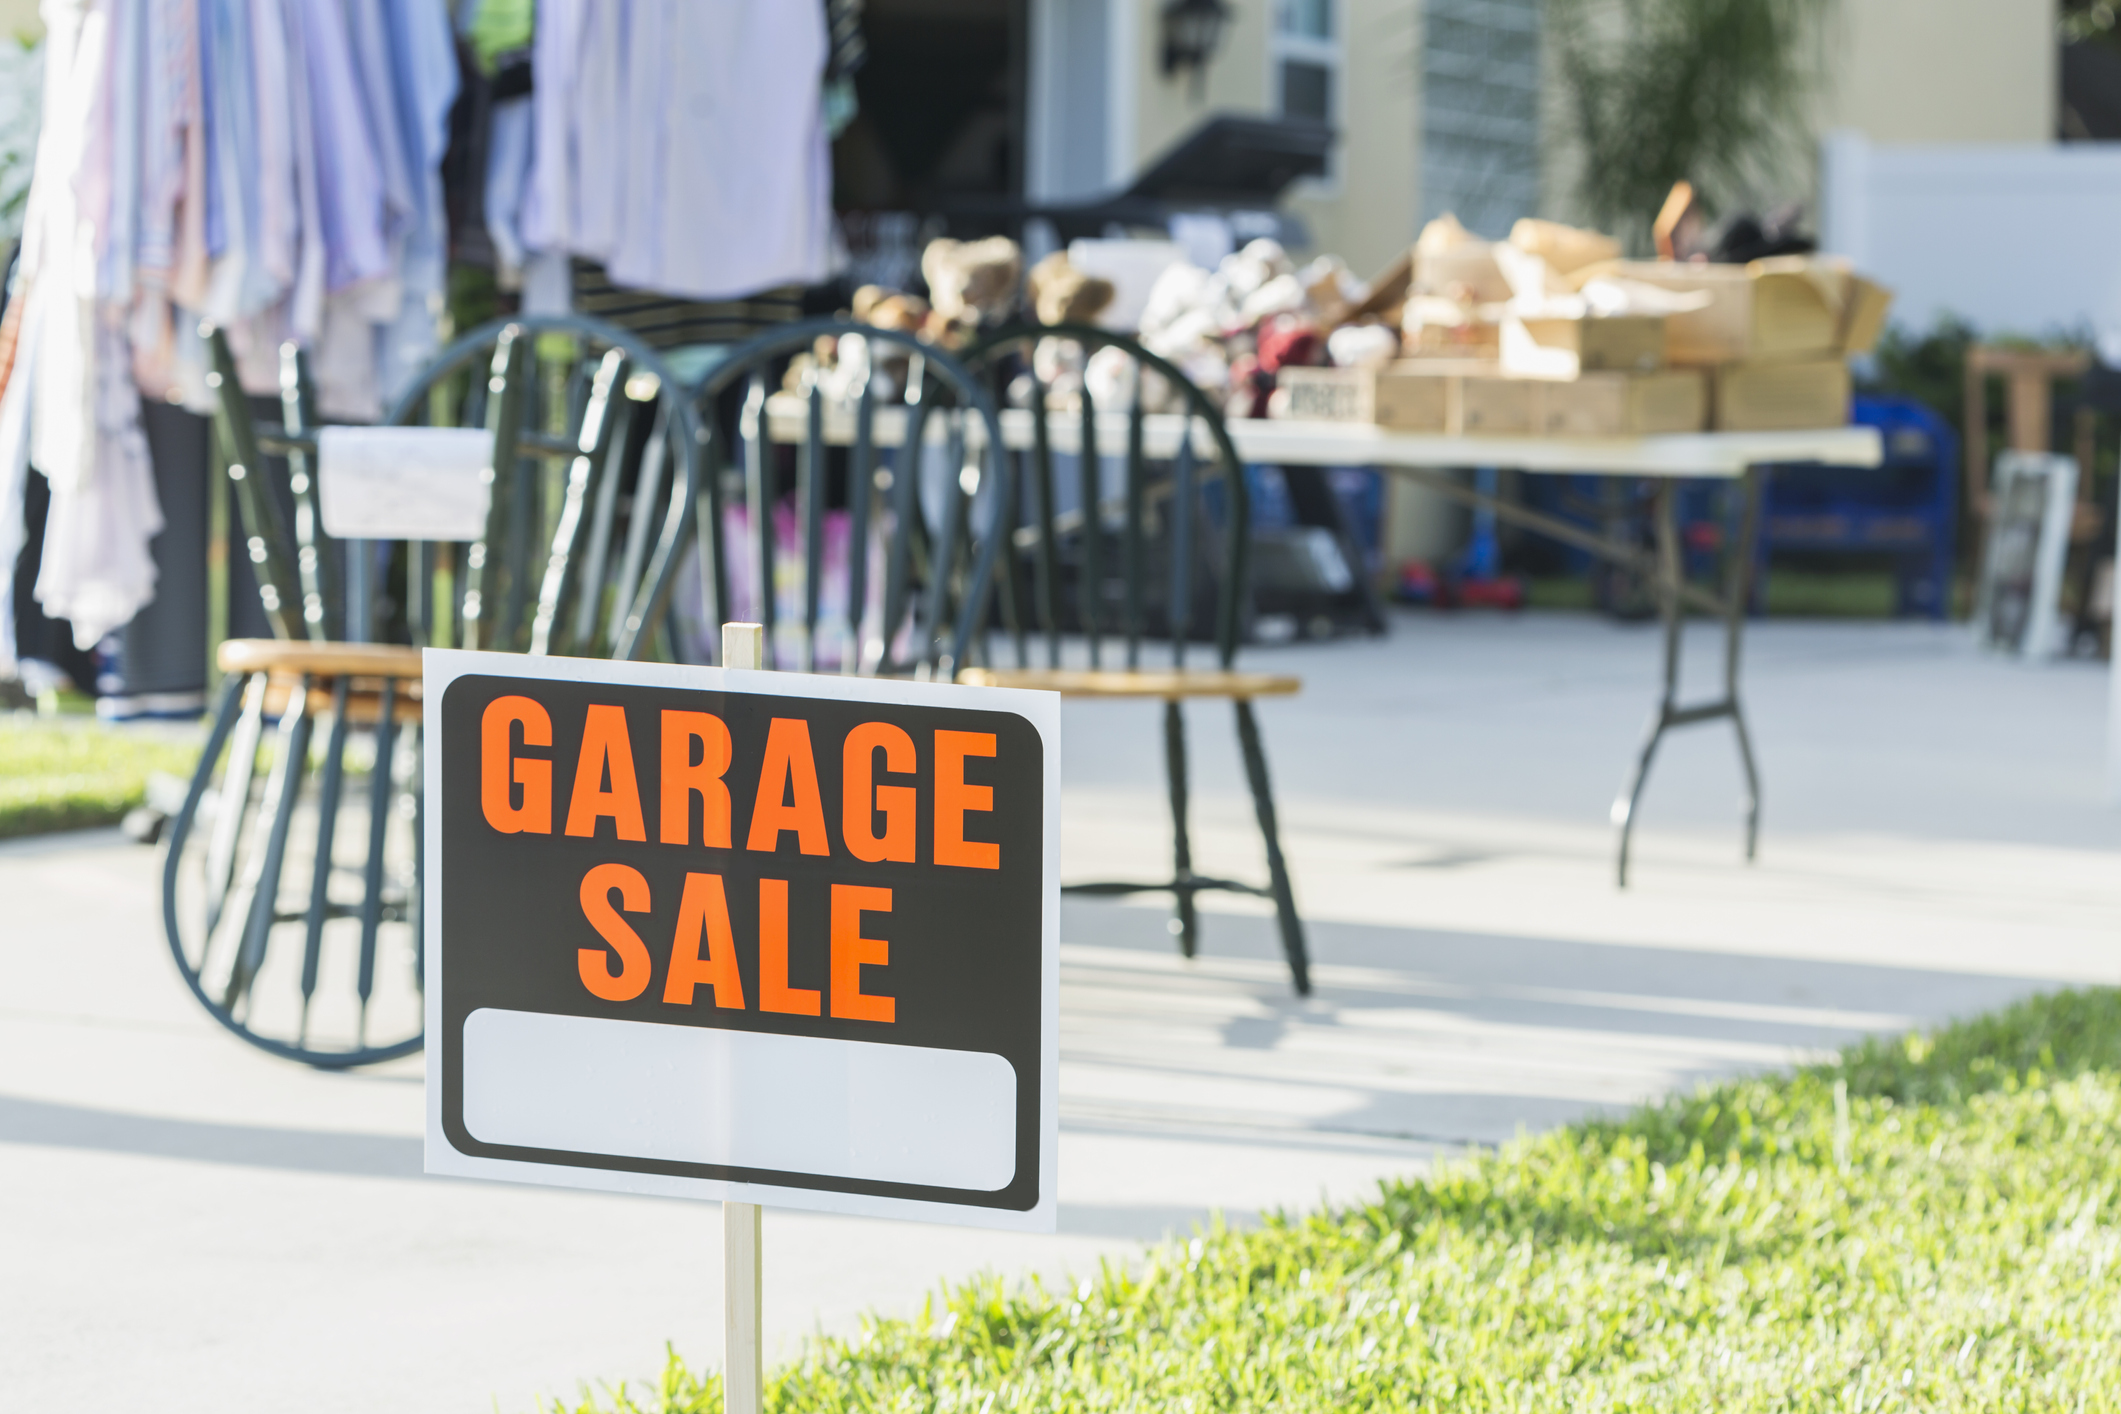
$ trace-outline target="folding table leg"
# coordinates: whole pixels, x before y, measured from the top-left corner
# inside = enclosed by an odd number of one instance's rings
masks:
[[[1171,699],[1165,703],[1164,734],[1168,784],[1174,831],[1174,915],[1172,923],[1183,956],[1190,958],[1197,954],[1197,924],[1188,821],[1188,771],[1184,722],[1181,703]]]
[[[1757,563],[1753,550],[1764,491],[1764,469],[1748,466],[1740,484],[1741,510],[1736,543],[1729,554],[1729,576],[1726,588],[1724,683],[1745,779],[1745,856],[1748,862],[1756,860],[1760,810],[1760,784],[1739,691],[1739,679],[1743,633],[1752,595],[1752,578]]]
[[[1251,702],[1240,698],[1235,704],[1241,748],[1269,865],[1272,893],[1284,949],[1298,995],[1308,996],[1311,992],[1306,944],[1278,834],[1278,827],[1265,756]]]
[[[1632,830],[1637,809],[1658,744],[1673,720],[1677,704],[1679,666],[1684,619],[1680,592],[1682,571],[1676,519],[1676,498],[1672,481],[1659,479],[1653,492],[1656,547],[1655,592],[1663,628],[1663,667],[1662,694],[1630,774],[1612,808],[1611,817],[1619,832],[1617,870],[1618,886],[1626,887]]]

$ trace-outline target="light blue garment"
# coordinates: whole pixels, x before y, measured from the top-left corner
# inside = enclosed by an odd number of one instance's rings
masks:
[[[299,56],[308,91],[308,116],[317,176],[319,215],[325,255],[325,288],[332,293],[394,272],[385,236],[385,176],[364,108],[345,15],[334,0],[290,0],[290,42]]]
[[[396,56],[386,30],[385,10],[380,3],[360,3],[344,6],[349,52],[361,106],[381,175],[384,198],[384,228],[387,239],[396,244],[412,221],[416,200],[413,189],[414,154],[410,149],[410,135],[405,134],[392,71]]]
[[[257,193],[249,175],[257,171],[256,106],[248,0],[202,0],[202,79],[204,87],[207,152],[206,228],[208,251],[216,259],[244,259],[258,225]]]
[[[450,113],[458,95],[459,77],[449,16],[441,0],[383,0],[399,131],[405,142],[413,205],[399,258],[403,300],[397,318],[382,329],[378,341],[379,387],[387,405],[401,395],[439,346],[440,318],[446,298],[448,228],[440,167],[448,146]]]
[[[520,96],[497,101],[491,108],[483,200],[484,221],[503,280],[518,279],[530,256],[524,235],[524,205],[532,169],[533,96]]]
[[[447,12],[440,0],[383,0],[399,128],[405,142],[409,169],[412,173],[415,217],[446,216],[439,167],[448,149],[450,115],[460,88],[454,40]],[[436,232],[446,234],[446,227],[436,226]]]
[[[184,184],[184,126],[192,101],[191,46],[197,42],[195,7],[191,0],[146,0],[144,50],[145,77],[138,182],[140,210],[135,247],[136,264],[141,270],[168,271],[175,263],[176,215]]]
[[[109,13],[107,80],[104,115],[107,123],[108,205],[97,238],[98,257],[95,284],[98,297],[123,305],[131,300],[135,245],[138,230],[140,138],[147,30],[141,4],[111,6]],[[100,213],[83,212],[90,220]]]

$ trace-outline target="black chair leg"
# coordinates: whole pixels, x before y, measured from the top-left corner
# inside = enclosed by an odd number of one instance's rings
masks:
[[[1263,747],[1250,700],[1240,699],[1236,703],[1237,725],[1247,774],[1266,851],[1271,884],[1283,944],[1297,994],[1307,997],[1311,992],[1307,951],[1301,922],[1295,908],[1289,876],[1279,840],[1277,820]]]
[[[1185,733],[1181,702],[1172,700],[1165,702],[1164,735],[1168,782],[1174,832],[1174,915],[1170,925],[1178,937],[1181,954],[1189,959],[1197,953],[1197,924],[1188,820],[1188,781]]]

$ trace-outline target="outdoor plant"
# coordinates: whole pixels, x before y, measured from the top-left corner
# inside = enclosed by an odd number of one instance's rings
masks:
[[[773,1411],[1246,1410],[1656,1411],[2110,1411],[2121,1405],[2121,991],[2061,992],[1934,1033],[1870,1041],[1797,1074],[1730,1081],[1626,1116],[1558,1129],[1387,1187],[1370,1203],[1175,1241],[1060,1291],[983,1281],[958,1286],[916,1320],[874,1320],[856,1339],[824,1339],[770,1383]],[[577,1411],[720,1411],[719,1379],[692,1374],[674,1355],[659,1388],[588,1398]]]
[[[1565,89],[1568,118],[1581,153],[1578,193],[1588,218],[1645,251],[1649,224],[1675,181],[1691,180],[1712,209],[1789,198],[1810,168],[1806,110],[1821,69],[1823,26],[1834,0],[1547,0],[1547,34]]]
[[[40,47],[12,37],[0,36],[0,241],[11,242],[20,237],[40,125],[43,78],[43,58]]]

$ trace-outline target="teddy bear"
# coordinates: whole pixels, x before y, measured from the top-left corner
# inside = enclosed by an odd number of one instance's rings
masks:
[[[921,269],[929,288],[930,313],[924,324],[924,334],[947,347],[960,347],[979,327],[1003,322],[1016,307],[1022,264],[1021,250],[1013,240],[998,236],[967,242],[942,237],[930,242],[922,254]]]

